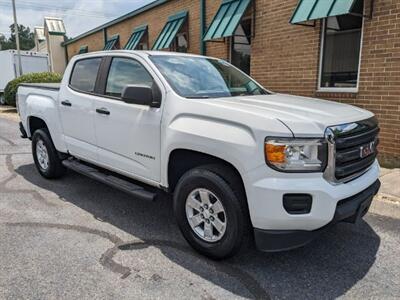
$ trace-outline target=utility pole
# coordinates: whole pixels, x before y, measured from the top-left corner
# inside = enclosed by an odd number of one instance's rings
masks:
[[[17,51],[18,63],[19,76],[23,75],[22,74],[22,67],[20,49],[19,32],[17,18],[16,11],[15,0],[12,0],[13,13],[14,21],[15,34]]]

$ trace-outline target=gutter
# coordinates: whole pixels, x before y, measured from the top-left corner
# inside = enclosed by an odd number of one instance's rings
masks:
[[[103,49],[107,43],[108,39],[107,30],[107,28],[103,28],[103,40],[104,38]]]
[[[61,43],[61,45],[64,49],[64,52],[66,64],[67,67],[69,61],[68,52],[68,50],[66,46],[64,46],[66,41],[67,41],[67,38],[65,34],[64,37],[64,41],[65,42]]]
[[[204,36],[206,31],[206,0],[200,0],[200,54],[202,55],[206,55],[206,44],[204,40],[203,39]]]

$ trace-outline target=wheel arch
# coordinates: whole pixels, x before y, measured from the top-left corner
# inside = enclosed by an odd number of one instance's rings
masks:
[[[167,173],[168,191],[173,192],[175,188],[177,183],[184,173],[191,169],[202,166],[207,166],[217,173],[221,173],[230,174],[230,176],[235,176],[239,180],[244,193],[245,193],[245,187],[243,179],[237,167],[228,161],[219,157],[205,153],[189,149],[180,148],[174,150],[170,152],[168,160],[167,169],[168,167]]]
[[[48,126],[48,122],[44,118],[37,116],[33,115],[29,115],[27,119],[27,134],[30,139],[32,139],[34,132],[39,129],[46,129],[48,132],[50,140],[52,141],[57,151],[59,151],[60,155],[62,154],[60,153],[67,153],[67,148],[63,147],[64,143],[62,142],[58,136],[58,132],[53,130],[52,128]]]
[[[28,127],[27,133],[28,133],[31,138],[36,130],[45,128],[45,129],[49,130],[49,129],[45,120],[42,118],[35,116],[29,116],[27,121]]]

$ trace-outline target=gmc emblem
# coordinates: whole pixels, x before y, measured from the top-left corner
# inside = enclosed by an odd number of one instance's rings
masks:
[[[361,146],[360,149],[360,158],[364,158],[368,156],[369,156],[375,152],[375,141],[365,145]]]

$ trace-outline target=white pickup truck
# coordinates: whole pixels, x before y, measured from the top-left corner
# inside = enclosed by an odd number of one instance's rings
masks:
[[[259,249],[266,251],[279,251],[292,249],[306,244],[330,226],[340,221],[355,222],[367,212],[373,197],[379,190],[379,166],[376,160],[379,128],[373,113],[356,107],[322,100],[272,93],[242,72],[223,60],[193,55],[163,52],[121,50],[93,53],[75,56],[68,65],[61,85],[21,85],[18,90],[17,101],[22,135],[31,139],[34,161],[40,174],[48,179],[59,178],[68,168],[120,189],[139,199],[154,200],[159,192],[173,194],[173,207],[179,227],[189,244],[201,253],[215,259],[231,256],[254,239]]]

